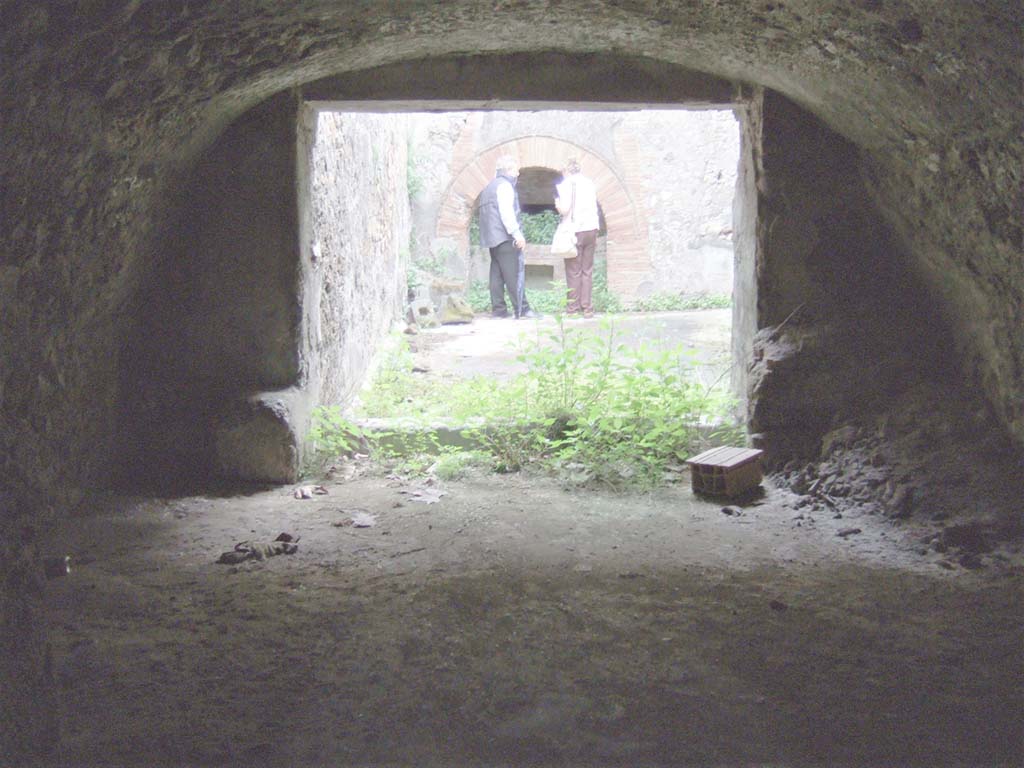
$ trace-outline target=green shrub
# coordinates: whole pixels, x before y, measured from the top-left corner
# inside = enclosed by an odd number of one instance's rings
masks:
[[[307,437],[307,449],[303,474],[315,473],[322,470],[325,465],[341,456],[361,450],[366,447],[366,436],[362,428],[353,420],[344,415],[339,405],[317,406],[312,412],[311,427]]]
[[[432,465],[432,469],[437,478],[441,480],[452,480],[464,478],[474,471],[490,471],[494,469],[493,459],[488,452],[477,450],[463,450],[451,448],[446,448]]]
[[[725,294],[686,294],[678,293],[672,294],[661,293],[633,301],[629,307],[630,311],[677,311],[701,309],[727,308],[732,305],[731,295]]]
[[[479,377],[429,389],[416,390],[391,367],[382,366],[381,393],[364,399],[364,407],[375,405],[371,415],[402,415],[424,425],[441,420],[457,424],[475,423],[463,435],[489,456],[488,464],[499,471],[517,471],[529,467],[554,473],[570,484],[598,484],[609,487],[651,487],[660,483],[689,456],[702,450],[713,440],[742,442],[742,429],[730,418],[734,404],[720,386],[705,387],[694,373],[692,352],[677,348],[660,351],[644,345],[632,350],[617,342],[613,318],[603,318],[600,334],[589,328],[571,326],[559,315],[552,331],[537,330],[520,338],[519,359],[528,370],[505,381]],[[425,428],[422,446],[407,445],[389,455],[420,471],[439,448],[429,443],[430,430]],[[719,424],[719,434],[706,434],[712,424]],[[442,465],[459,464],[453,453]]]
[[[524,213],[520,215],[520,225],[524,238],[527,243],[550,245],[555,230],[560,220],[560,216],[554,210],[546,210],[535,214]],[[469,240],[471,245],[476,246],[480,245],[479,222],[479,213],[475,210],[469,224]]]
[[[372,384],[361,393],[356,410],[357,416],[388,418],[415,414],[415,404],[423,386],[416,379],[413,373],[413,356],[405,337],[397,336],[392,338],[392,345],[379,362],[374,374]]]
[[[550,245],[552,241],[554,232],[558,225],[560,218],[556,211],[547,210],[534,214],[522,214],[520,218],[521,229],[525,240],[529,243]]]
[[[619,297],[609,291],[607,275],[607,262],[604,258],[595,260],[592,288],[592,304],[595,311],[603,313],[615,313],[623,311],[623,305]]]

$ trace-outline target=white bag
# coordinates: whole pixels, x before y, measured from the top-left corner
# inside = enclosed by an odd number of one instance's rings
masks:
[[[563,258],[575,258],[577,255],[576,242],[576,236],[574,230],[572,229],[573,223],[570,219],[564,219],[558,225],[553,235],[551,246],[551,254],[554,256],[559,256]]]

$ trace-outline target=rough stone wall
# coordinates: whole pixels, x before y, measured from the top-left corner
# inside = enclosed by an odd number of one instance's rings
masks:
[[[163,210],[198,154],[232,119],[273,94],[316,78],[389,63],[469,52],[521,52],[495,72],[456,63],[432,74],[420,63],[407,68],[400,82],[451,96],[657,100],[672,90],[658,67],[681,67],[762,85],[785,94],[857,146],[881,208],[891,212],[917,266],[948,311],[967,379],[979,381],[1008,429],[1024,441],[1024,403],[1020,178],[1024,143],[1020,136],[1022,6],[995,0],[958,4],[919,0],[802,0],[784,3],[677,4],[583,0],[554,5],[538,0],[483,13],[473,0],[403,6],[302,2],[252,4],[251,12],[210,3],[180,7],[127,1],[58,7],[15,1],[2,7],[2,197],[0,292],[4,463],[21,467],[35,482],[65,494],[106,476],[117,450],[117,395],[125,310],[153,254]],[[631,73],[612,52],[652,57]],[[351,93],[382,93],[380,80],[363,77]],[[556,41],[567,57],[548,67],[549,54]],[[532,76],[523,67],[547,67]]]
[[[586,101],[668,103],[701,93],[714,95],[721,81],[749,83],[782,94],[848,143],[851,172],[865,175],[875,206],[886,213],[905,248],[890,251],[919,274],[950,324],[957,360],[950,378],[967,388],[979,385],[1007,432],[1024,445],[1024,307],[1021,107],[1024,6],[1003,0],[811,0],[666,3],[659,0],[532,0],[498,5],[471,0],[378,3],[254,0],[248,3],[38,2],[11,0],[0,5],[0,352],[0,477],[33,490],[19,497],[18,514],[42,521],[40,495],[56,501],[55,514],[68,515],[85,488],[106,485],[124,441],[118,428],[124,352],[140,287],[173,230],[168,222],[196,161],[233,120],[274,95],[326,77],[344,90],[334,97]],[[0,588],[5,621],[24,601],[7,558],[0,554]],[[0,664],[44,672],[28,641],[11,644]],[[761,305],[764,315],[779,319],[786,307]]]
[[[133,448],[126,461],[130,476],[144,479],[154,463],[169,465],[164,471],[200,473],[212,463],[212,426],[228,417],[236,404],[252,394],[295,386],[303,374],[299,352],[297,199],[296,194],[296,111],[293,99],[279,97],[246,114],[204,153],[184,185],[179,208],[171,219],[136,301],[128,341],[122,355],[120,428]]]
[[[808,114],[777,94],[765,93],[760,114],[761,134],[755,169],[758,189],[757,311],[759,332],[754,340],[750,408],[751,428],[783,440],[814,443],[828,429],[857,414],[875,413],[923,380],[953,373],[948,357],[941,356],[948,331],[917,277],[899,257],[900,248],[869,199],[853,145],[811,119]]]
[[[641,283],[638,293],[642,296],[657,293],[700,293],[731,294],[733,279],[732,203],[735,194],[739,153],[739,135],[737,122],[731,111],[647,111],[625,114],[615,129],[616,133],[631,132],[641,153],[641,161],[648,170],[645,199],[638,201],[646,210],[651,271],[650,277]]]
[[[456,145],[463,134],[470,112],[453,113],[414,113],[409,120],[409,153],[411,220],[412,231],[411,256],[414,260],[431,261],[441,257],[447,274],[462,276],[467,275],[468,267],[465,258],[460,256],[458,244],[449,238],[437,238],[436,233],[437,220],[442,200],[453,173],[452,163]]]
[[[739,402],[746,402],[750,388],[750,362],[753,358],[753,340],[760,326],[757,308],[758,282],[758,254],[762,252],[764,236],[763,224],[758,217],[758,181],[764,182],[762,159],[762,135],[763,89],[750,88],[743,93],[744,106],[737,113],[741,136],[736,191],[733,201],[734,252],[731,355],[734,365],[730,375],[731,386]]]
[[[398,115],[344,114],[324,111],[318,117],[312,157],[314,282],[320,286],[319,324],[315,334],[315,356],[319,362],[319,401],[326,403],[347,403],[360,386],[375,349],[401,315],[405,298],[410,236],[410,212],[407,185],[407,117]]]

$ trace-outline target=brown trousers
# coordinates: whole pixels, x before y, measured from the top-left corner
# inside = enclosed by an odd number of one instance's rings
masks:
[[[571,314],[588,313],[593,313],[592,298],[592,290],[593,270],[598,230],[576,232],[577,242],[577,257],[564,260],[568,295],[567,312]]]

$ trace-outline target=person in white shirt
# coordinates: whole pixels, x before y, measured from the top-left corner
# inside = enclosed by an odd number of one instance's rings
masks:
[[[576,257],[564,259],[568,296],[567,311],[569,315],[593,316],[592,295],[593,268],[597,237],[600,225],[595,184],[588,178],[581,174],[578,160],[574,158],[568,160],[563,170],[563,179],[556,187],[555,205],[562,218],[571,220],[576,236]]]

